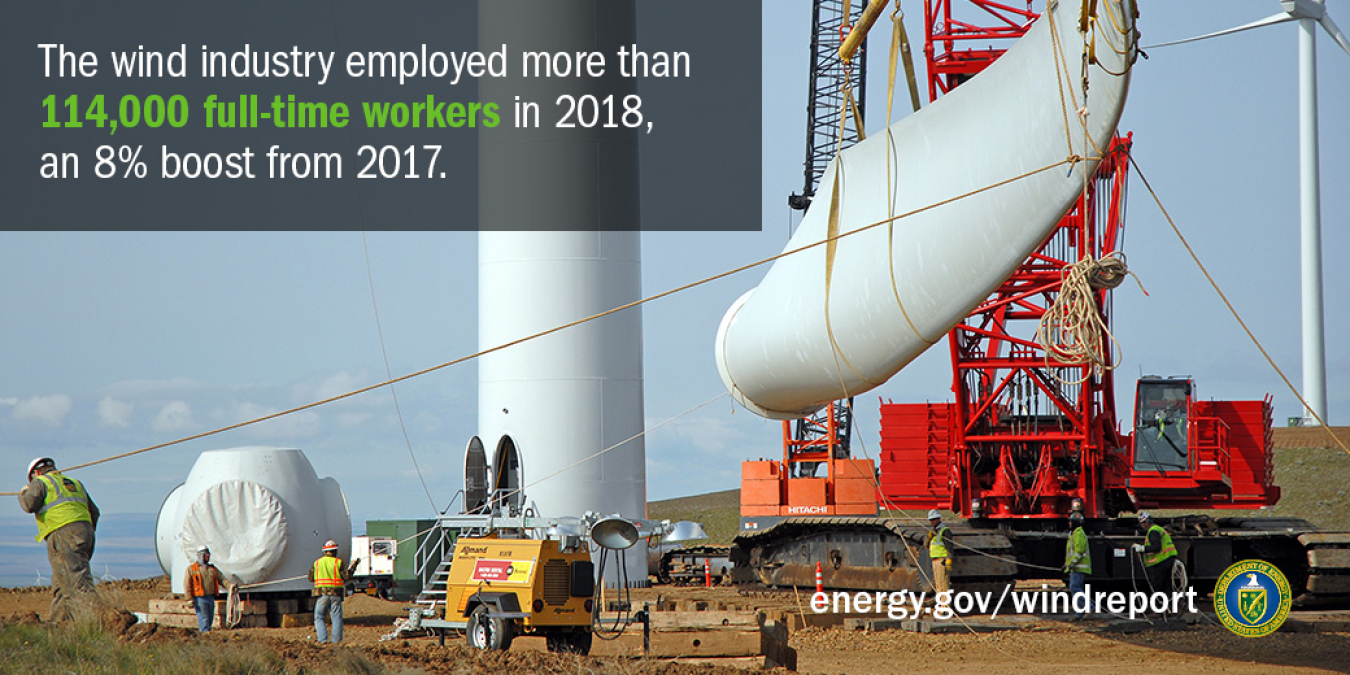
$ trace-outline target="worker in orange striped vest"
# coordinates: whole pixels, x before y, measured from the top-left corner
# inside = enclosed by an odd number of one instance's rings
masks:
[[[199,632],[207,632],[211,630],[216,612],[216,600],[222,585],[228,587],[228,583],[224,578],[219,569],[210,563],[210,552],[207,546],[199,546],[196,559],[188,568],[184,584],[184,592],[192,602],[198,620]]]
[[[314,583],[313,595],[317,598],[314,610],[314,619],[317,643],[324,643],[330,640],[329,630],[324,621],[325,614],[331,623],[331,643],[340,643],[343,635],[343,601],[345,597],[345,582],[350,576],[350,570],[343,566],[343,562],[337,555],[339,546],[332,540],[328,540],[323,547],[323,555],[315,561],[308,575],[309,580]]]
[[[45,541],[52,572],[53,599],[51,607],[50,621],[67,621],[72,619],[77,600],[96,600],[90,562],[95,546],[95,531],[99,518],[99,511],[80,480],[61,475],[51,457],[42,457],[31,461],[26,478],[30,481],[17,496],[22,509],[35,515],[38,529],[37,541]]]

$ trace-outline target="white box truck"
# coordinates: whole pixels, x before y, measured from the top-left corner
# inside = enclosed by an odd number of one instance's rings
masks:
[[[372,537],[363,535],[352,537],[351,556],[356,563],[353,573],[347,584],[348,594],[364,593],[387,600],[394,583],[394,566],[397,555],[397,540],[385,537]]]

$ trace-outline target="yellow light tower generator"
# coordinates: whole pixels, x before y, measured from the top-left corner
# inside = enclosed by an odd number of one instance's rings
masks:
[[[470,645],[481,649],[507,649],[516,634],[544,635],[550,651],[588,653],[592,642],[591,627],[594,613],[595,567],[585,548],[564,549],[560,540],[505,539],[491,535],[481,538],[459,538],[446,584],[445,620],[466,622],[467,638]]]
[[[517,635],[545,636],[549,651],[588,654],[597,624],[597,571],[603,575],[606,557],[613,553],[613,564],[623,569],[622,552],[644,537],[669,533],[670,522],[635,521],[589,513],[580,518],[546,518],[476,514],[441,516],[440,529],[460,532],[451,555],[443,560],[433,576],[445,580],[424,591],[424,597],[443,597],[443,603],[431,602],[430,617],[420,619],[420,627],[434,631],[443,639],[447,631],[464,631],[471,648],[506,650]],[[604,630],[622,630],[621,625],[643,620],[639,615],[604,622]],[[599,571],[591,558],[592,543],[601,551]]]

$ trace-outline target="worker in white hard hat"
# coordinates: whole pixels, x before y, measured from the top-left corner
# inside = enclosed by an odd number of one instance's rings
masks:
[[[100,512],[80,480],[60,474],[52,457],[40,457],[28,464],[27,483],[18,496],[22,510],[35,515],[38,529],[36,540],[45,542],[52,571],[53,598],[50,621],[66,621],[72,619],[76,601],[93,599],[94,585],[90,564],[95,546],[95,531]]]
[[[1168,532],[1154,522],[1149,512],[1143,511],[1138,514],[1139,528],[1145,531],[1145,543],[1136,543],[1131,547],[1142,559],[1145,573],[1152,591],[1168,591],[1177,590],[1170,587],[1172,567],[1172,559],[1178,556],[1177,550]]]
[[[308,575],[309,580],[314,583],[313,595],[317,598],[314,610],[314,619],[317,643],[324,643],[330,641],[330,634],[323,617],[327,616],[331,626],[331,643],[340,643],[343,635],[343,601],[345,597],[345,581],[350,578],[350,570],[343,566],[343,562],[338,556],[338,545],[334,540],[327,540],[323,547],[323,555],[315,561]]]
[[[1084,616],[1084,611],[1079,611],[1079,607],[1090,610],[1086,589],[1086,579],[1092,572],[1092,566],[1088,540],[1084,527],[1084,518],[1082,512],[1077,510],[1070,512],[1069,521],[1071,533],[1066,542],[1065,560],[1063,566],[1064,572],[1070,576],[1068,584],[1072,600],[1071,604],[1075,609],[1073,620],[1081,620]]]
[[[199,632],[210,632],[217,609],[216,602],[222,585],[228,588],[228,583],[219,569],[210,563],[210,549],[203,545],[197,548],[196,559],[188,568],[184,584],[184,592],[192,602],[198,620]]]
[[[944,593],[950,590],[950,573],[952,566],[952,559],[950,553],[952,545],[950,529],[942,523],[941,514],[937,509],[931,509],[928,514],[931,529],[927,536],[930,557],[932,562],[934,591],[938,594]]]

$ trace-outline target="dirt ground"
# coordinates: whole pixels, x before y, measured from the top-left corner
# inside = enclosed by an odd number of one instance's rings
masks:
[[[944,675],[979,674],[1010,671],[1082,673],[1100,672],[1193,673],[1350,673],[1350,633],[1283,632],[1261,639],[1240,638],[1218,625],[1204,624],[1179,630],[1126,633],[1097,632],[1101,622],[1073,624],[1033,618],[1020,630],[978,634],[922,634],[898,631],[869,632],[836,628],[809,628],[793,634],[791,644],[797,648],[800,673],[868,675],[939,662]],[[218,630],[204,637],[191,630],[139,625],[126,628],[122,639],[133,642],[162,642],[174,640],[208,640],[271,649],[295,665],[320,666],[342,656],[342,650],[358,650],[387,666],[436,673],[617,673],[638,675],[704,673],[731,675],[742,671],[731,667],[663,661],[548,654],[539,638],[518,639],[509,653],[486,653],[467,650],[459,640],[448,639],[443,648],[432,637],[380,642],[379,638],[390,631],[394,620],[406,615],[405,604],[356,595],[345,602],[345,639],[341,648],[315,644],[313,628]],[[680,600],[707,601],[712,608],[761,608],[771,613],[796,608],[791,594],[745,595],[732,588],[684,588],[658,587],[634,592],[634,603]],[[49,610],[49,589],[0,589],[0,621],[45,619]],[[166,579],[101,583],[105,593],[131,611],[146,611],[150,599],[168,595]]]

